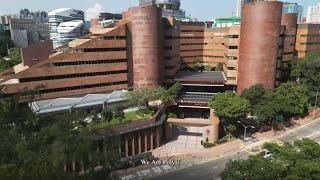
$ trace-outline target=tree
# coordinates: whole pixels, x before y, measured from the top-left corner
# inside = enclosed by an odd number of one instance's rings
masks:
[[[276,99],[276,95],[273,90],[266,90],[265,89],[264,94],[260,99],[258,103],[253,109],[253,114],[255,115],[255,119],[258,124],[261,125],[265,123],[273,123],[276,118],[277,114],[279,114],[280,110],[280,106]]]
[[[124,115],[123,108],[121,107],[117,107],[115,110],[114,114],[114,118],[120,121],[121,123],[123,121],[124,117],[125,113]]]
[[[1,60],[0,63],[0,71],[2,71],[12,67],[20,63],[21,63],[21,59],[20,50],[19,48],[14,48],[10,50],[10,60]]]
[[[241,97],[245,98],[250,101],[251,106],[253,107],[257,105],[261,100],[263,96],[264,95],[266,90],[265,89],[262,84],[258,84],[254,86],[253,86],[248,89],[246,89],[242,92]]]
[[[245,118],[250,111],[250,104],[248,100],[244,98],[237,96],[235,93],[228,91],[224,93],[219,93],[215,95],[209,103],[209,106],[213,109],[214,109],[217,116],[223,119],[231,121],[237,121],[243,118]]]
[[[320,89],[320,75],[319,71],[320,67],[320,50],[316,52],[309,55],[305,58],[301,59],[297,59],[293,61],[289,64],[289,69],[290,79],[295,82],[306,85],[307,89],[308,88],[309,92],[308,94],[310,99],[314,102],[316,95],[317,88],[318,89]]]
[[[7,49],[9,48],[9,49],[14,47],[14,43],[13,42],[10,38],[11,37],[5,37],[7,38],[0,39],[0,56],[4,57],[8,55],[8,53]]]
[[[193,67],[194,70],[197,71],[202,71],[206,68],[205,67],[203,64],[200,59],[197,59],[195,62],[194,66]]]
[[[164,93],[163,92],[163,97],[162,95],[161,99],[163,102],[167,102],[175,100],[181,91],[182,89],[182,85],[178,83],[177,83],[173,85]]]
[[[46,115],[39,116],[32,113],[26,104],[19,104],[16,99],[8,98],[10,99],[0,100],[0,139],[1,143],[0,150],[0,179],[46,179],[50,180],[61,179],[79,179],[78,174],[73,172],[64,173],[64,167],[70,165],[74,162],[80,166],[85,167],[85,170],[91,170],[96,166],[98,162],[104,162],[103,171],[106,176],[114,166],[115,162],[119,160],[117,153],[119,148],[115,144],[111,145],[103,143],[107,147],[107,151],[101,151],[97,152],[97,142],[85,136],[90,132],[84,131],[80,131],[76,129],[80,117],[78,112],[44,116]],[[90,171],[88,175],[84,175],[83,179],[86,179],[96,172]],[[99,157],[98,161],[92,157]],[[111,138],[107,136],[106,140]]]
[[[126,95],[127,100],[131,103],[136,105],[149,107],[148,103],[151,101],[159,100],[160,99],[165,95],[166,91],[166,89],[162,87],[156,87],[154,88],[137,88],[133,90],[128,92]]]
[[[264,148],[268,150],[271,154],[270,158],[265,158],[260,155],[251,156],[246,160],[238,160],[228,163],[226,168],[222,174],[221,172],[221,178],[230,180],[261,179],[320,179],[320,145],[312,140],[306,139],[295,141],[293,145],[289,144],[285,144],[282,146],[277,145],[279,144],[268,143],[264,145]]]
[[[235,93],[228,91],[224,93],[219,93],[215,95],[209,103],[209,106],[214,110],[216,114],[221,120],[225,121],[224,125],[224,129],[230,139],[232,133],[236,132],[236,127],[237,121],[241,120],[241,119],[245,118],[250,111],[251,110],[249,101],[244,98],[237,96]]]
[[[109,122],[113,119],[113,113],[110,109],[106,108],[102,110],[102,116],[104,119],[105,120]]]
[[[218,63],[215,69],[215,71],[223,71],[223,63],[219,62],[221,63]]]
[[[301,115],[307,112],[309,107],[308,100],[308,95],[307,97],[308,92],[307,88],[303,85],[296,84],[292,83],[283,83],[275,90],[276,100],[280,108],[280,114],[284,116],[284,117],[288,117],[290,118],[296,116]]]

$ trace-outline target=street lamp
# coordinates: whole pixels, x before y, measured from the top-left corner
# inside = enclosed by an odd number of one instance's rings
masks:
[[[256,127],[252,126],[248,126],[244,125],[241,121],[237,121],[238,123],[242,125],[245,129],[244,130],[244,135],[243,140],[245,143],[246,131],[247,133],[247,128],[249,128],[249,127],[254,129]]]

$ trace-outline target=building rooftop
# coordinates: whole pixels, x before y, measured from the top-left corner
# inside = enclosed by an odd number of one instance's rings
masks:
[[[70,8],[60,8],[55,10],[54,10],[48,13],[48,15],[55,15],[62,12],[67,11],[72,9]]]
[[[29,107],[30,107],[32,111],[38,114],[51,113],[55,113],[60,112],[69,111],[72,109],[86,108],[91,107],[98,106],[102,106],[105,104],[120,102],[125,100],[125,90],[120,90],[118,91],[114,91],[110,93],[92,94],[88,94],[84,96],[76,97],[59,98],[46,100],[36,101],[29,103]]]
[[[174,80],[183,84],[190,84],[197,85],[195,84],[204,85],[224,85],[224,84],[227,80],[225,75],[224,72],[220,71],[206,71],[202,72],[194,71],[180,71],[176,76]]]

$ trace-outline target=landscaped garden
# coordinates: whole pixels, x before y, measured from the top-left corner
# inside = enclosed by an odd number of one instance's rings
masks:
[[[110,126],[114,126],[122,124],[129,123],[134,121],[147,120],[152,119],[157,112],[160,106],[165,103],[175,100],[181,90],[182,86],[180,84],[176,84],[167,89],[162,87],[148,88],[138,88],[128,92],[126,95],[126,98],[132,108],[129,108],[125,109],[121,106],[113,108],[110,107],[103,109],[99,112],[94,112],[86,116],[85,121],[80,123],[81,127],[80,129],[86,129],[91,130],[104,128]]]
[[[140,120],[144,120],[151,119],[156,112],[157,112],[157,108],[141,109],[135,109],[130,111],[124,112],[122,108],[117,108],[113,110],[111,109],[105,109],[95,117],[93,116],[91,117],[92,121],[85,127],[91,130],[93,129],[97,129],[104,128],[108,126],[113,126],[127,123]]]

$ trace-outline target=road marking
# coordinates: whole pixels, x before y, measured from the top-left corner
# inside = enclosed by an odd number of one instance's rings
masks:
[[[316,131],[312,133],[309,135],[305,137],[307,138],[311,138],[309,137],[315,136],[320,134],[320,131]]]
[[[136,177],[133,175],[129,175],[127,176],[121,177],[121,180],[127,180],[134,179]]]
[[[151,171],[149,170],[142,170],[144,171],[137,172],[138,176],[140,177],[147,176],[151,174]]]
[[[162,169],[166,171],[171,169],[171,166],[167,165],[162,165],[162,167],[161,165]]]
[[[161,173],[162,171],[160,167],[155,167],[151,169],[154,171],[152,172],[157,173]]]

